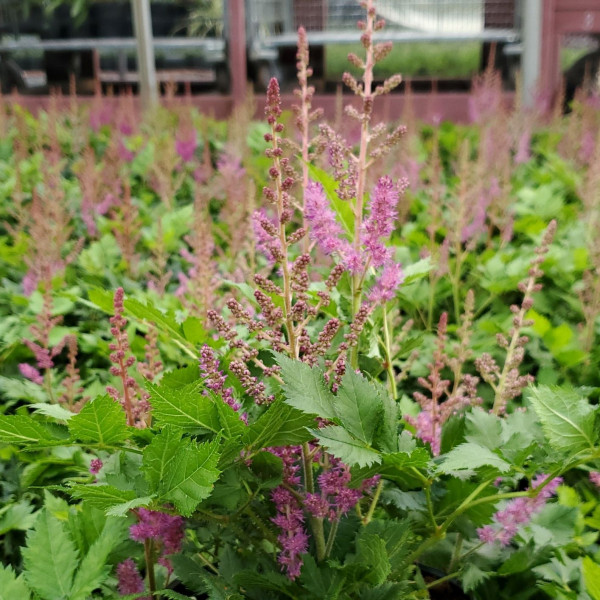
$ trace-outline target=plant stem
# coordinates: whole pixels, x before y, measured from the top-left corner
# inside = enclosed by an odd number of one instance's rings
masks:
[[[426,589],[430,589],[445,582],[455,578],[456,577],[461,573],[461,570],[457,571],[449,574],[434,581],[426,585]]]
[[[339,520],[333,522],[330,530],[325,549],[325,558],[329,557],[334,543],[338,528]]]
[[[392,362],[391,340],[388,321],[387,304],[383,304],[383,320],[384,342],[384,346],[387,377],[391,395],[394,400],[397,400],[397,390],[395,380],[395,375]]]
[[[377,504],[383,487],[383,479],[380,479],[378,483],[374,494],[367,513],[363,519],[363,525],[367,525],[371,521]]]
[[[150,539],[146,539],[144,542],[144,550],[149,589],[152,596],[156,590],[155,572],[154,571],[153,541]],[[159,596],[157,600],[160,600]]]
[[[324,519],[310,516],[309,521],[315,543],[318,561],[323,560],[326,556],[326,547],[323,520]],[[302,447],[302,458],[305,487],[306,492],[311,494],[314,493],[314,480],[312,468],[312,455],[308,444],[306,441]]]
[[[367,41],[366,48],[365,66],[363,77],[363,90],[361,94],[363,106],[359,152],[356,166],[357,170],[356,195],[354,210],[354,237],[353,244],[355,253],[359,254],[361,245],[360,234],[362,228],[364,196],[366,184],[368,149],[370,138],[369,127],[373,98],[372,93],[374,58],[374,53],[372,36],[374,28],[374,21],[373,0],[367,0],[367,18],[363,36]],[[362,289],[360,273],[355,273],[352,278],[353,316],[357,313],[360,308],[362,296]],[[351,364],[353,368],[357,368],[358,358],[358,351],[356,346],[351,353]]]

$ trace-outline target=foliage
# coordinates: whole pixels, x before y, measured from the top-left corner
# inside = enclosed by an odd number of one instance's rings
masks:
[[[368,65],[383,58],[390,47],[372,45],[373,14],[365,22],[365,58],[350,57],[363,81],[344,77],[360,101],[336,126],[315,124],[306,38],[300,33],[298,137],[271,81],[266,125],[252,121],[252,107],[241,107],[229,123],[217,122],[186,107],[138,115],[130,98],[94,100],[88,109],[52,107],[36,116],[8,102],[0,110],[0,277],[0,598],[66,599],[136,597],[238,599],[549,598],[594,600],[599,597],[600,470],[599,381],[600,250],[596,235],[600,214],[600,117],[595,99],[577,99],[569,116],[507,110],[492,72],[474,84],[471,125],[372,124],[371,103],[400,82],[397,77],[372,90]]]

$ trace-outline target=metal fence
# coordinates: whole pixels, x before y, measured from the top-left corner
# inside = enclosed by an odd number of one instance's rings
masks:
[[[472,34],[488,29],[512,29],[518,26],[515,0],[379,0],[376,5],[378,16],[384,18],[389,29],[428,33],[459,33]],[[248,17],[255,34],[277,35],[294,31],[301,25],[309,31],[344,30],[356,28],[356,22],[364,17],[364,11],[356,0],[247,0]]]

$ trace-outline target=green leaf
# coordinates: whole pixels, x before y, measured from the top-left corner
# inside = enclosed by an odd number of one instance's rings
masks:
[[[70,432],[74,439],[86,442],[95,442],[107,446],[118,445],[128,437],[128,430],[125,413],[121,405],[105,394],[91,402],[86,403],[80,412],[69,420],[68,424]]]
[[[398,451],[398,439],[399,407],[397,402],[388,394],[386,390],[381,390],[380,394],[382,402],[382,418],[379,423],[378,431],[375,437],[376,441],[376,447],[385,452],[394,452]]]
[[[0,535],[3,535],[9,531],[14,530],[20,530],[25,531],[31,528],[37,518],[33,513],[34,507],[24,500],[13,504],[8,504],[0,509]]]
[[[192,364],[181,368],[175,369],[164,374],[160,382],[160,386],[176,389],[184,387],[189,384],[197,383],[199,379],[199,369],[198,364]]]
[[[35,403],[30,405],[30,408],[33,409],[36,414],[40,414],[62,421],[67,421],[76,414],[66,409],[62,406],[58,404],[50,404],[45,402],[43,403]]]
[[[221,424],[213,399],[200,393],[200,385],[196,382],[176,389],[162,385],[160,386],[147,382],[146,387],[150,394],[150,402],[153,409],[152,413],[154,418],[163,423],[173,425],[185,430],[206,429],[217,434],[221,429]]]
[[[386,580],[391,571],[391,567],[386,548],[386,543],[382,538],[375,534],[362,532],[357,541],[357,554],[356,561],[363,567],[367,567],[367,574],[362,578],[374,585],[380,585]]]
[[[23,578],[23,575],[17,576],[10,565],[5,567],[0,562],[0,600],[29,600],[31,596],[30,592]]]
[[[88,299],[95,307],[99,308],[104,312],[108,314],[114,314],[114,293],[105,289],[97,288],[91,288],[88,292]]]
[[[72,540],[67,534],[62,522],[51,516],[49,512],[45,509],[40,512],[34,529],[27,534],[27,546],[23,550],[23,556],[25,571],[25,579],[29,586],[45,600],[71,600],[71,590],[73,577],[78,565],[78,553]]]
[[[438,470],[442,473],[450,474],[463,472],[465,474],[470,474],[475,470],[484,466],[490,466],[501,472],[508,472],[511,468],[510,464],[486,447],[473,443],[463,443],[453,449],[444,456]]]
[[[298,445],[310,440],[314,436],[306,429],[315,425],[314,416],[306,414],[280,401],[275,401],[256,422],[248,427],[243,437],[243,442],[252,449],[256,450],[267,447],[285,445]]]
[[[381,420],[383,412],[383,403],[378,389],[361,375],[357,374],[354,370],[348,369],[342,378],[340,387],[335,398],[335,406],[338,417],[345,429],[358,439],[369,445],[372,443],[374,434]]]
[[[156,493],[161,500],[173,502],[183,516],[189,516],[201,501],[209,495],[220,473],[216,467],[219,459],[219,439],[203,444],[181,439],[181,432],[168,426],[153,441],[144,452],[143,469],[151,486],[151,491]]]
[[[114,506],[136,499],[136,493],[132,490],[122,490],[110,485],[87,485],[79,484],[72,487],[68,490],[73,497],[81,499],[94,507],[104,511]]]
[[[136,299],[125,299],[124,306],[128,313],[141,320],[145,320],[155,324],[160,330],[168,335],[170,339],[176,340],[183,348],[192,352],[190,348],[190,344],[186,338],[182,327],[172,318],[164,314],[159,310],[150,305],[144,305]]]
[[[191,557],[180,554],[169,558],[173,564],[176,576],[191,590],[195,592],[208,594],[209,600],[227,600],[229,596],[226,591],[228,586],[222,578],[210,575],[204,565]]]
[[[110,566],[105,564],[109,555],[120,542],[127,538],[127,524],[121,519],[108,518],[105,522],[102,532],[89,549],[86,555],[81,562],[74,579],[71,591],[70,600],[86,600],[91,596],[91,592],[102,584],[110,572]]]
[[[528,397],[541,422],[544,433],[551,447],[557,450],[572,454],[589,449],[594,449],[597,436],[594,430],[594,408],[574,390],[566,388],[541,386],[529,388]]]
[[[403,268],[404,280],[404,285],[408,284],[423,278],[433,269],[434,265],[433,266],[430,256],[420,260]]]
[[[363,442],[353,437],[343,428],[339,426],[329,426],[316,430],[310,430],[314,437],[318,439],[321,445],[327,448],[329,452],[350,466],[355,465],[362,467],[366,467],[381,462],[381,454]]]
[[[478,586],[492,575],[492,573],[481,570],[478,566],[473,563],[469,563],[464,570],[461,577],[462,582],[465,592],[469,592],[475,590]]]
[[[144,496],[146,497],[141,497],[119,504],[115,504],[110,508],[105,511],[107,516],[123,517],[127,515],[132,508],[142,507],[146,507],[149,505],[153,498],[152,496]]]
[[[592,560],[589,556],[583,557],[583,575],[587,591],[593,600],[600,600],[600,565]]]
[[[335,408],[335,397],[328,389],[324,380],[322,371],[316,367],[312,368],[308,365],[299,361],[290,359],[281,354],[275,354],[276,361],[281,368],[281,376],[284,382],[283,389],[288,404],[303,412],[328,419],[335,419],[337,415]]]
[[[144,473],[152,491],[157,492],[160,488],[161,482],[169,471],[173,468],[175,457],[178,451],[182,436],[182,430],[176,428],[172,426],[168,425],[164,427],[159,435],[155,436],[151,443],[144,449],[142,470]]]
[[[12,415],[8,416],[0,415],[0,441],[11,444],[37,444],[41,442],[57,443],[57,439],[51,435],[50,431],[43,425],[29,417],[20,415]]]

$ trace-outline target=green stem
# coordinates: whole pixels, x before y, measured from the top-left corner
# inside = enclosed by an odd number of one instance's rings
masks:
[[[144,542],[144,550],[146,566],[146,570],[148,578],[149,590],[152,596],[156,590],[156,585],[154,567],[154,562],[153,541],[150,539],[146,539]],[[160,600],[159,596],[156,600]]]
[[[461,570],[457,571],[449,574],[434,581],[426,585],[426,589],[430,589],[445,582],[455,578],[456,577],[461,574]]]
[[[438,532],[440,529],[436,521],[433,508],[433,504],[431,496],[431,486],[429,482],[424,488],[429,516],[435,532]]]
[[[309,517],[309,521],[316,547],[317,559],[319,561],[323,560],[326,556],[326,547],[323,520],[322,518],[313,517]],[[314,479],[312,467],[312,456],[309,445],[306,441],[302,447],[302,459],[305,488],[306,492],[311,494],[314,493]]]
[[[363,519],[363,525],[367,525],[371,521],[383,487],[383,479],[380,479],[378,483],[374,494],[367,513]]]
[[[460,558],[460,553],[462,549],[463,542],[463,538],[460,532],[457,536],[456,543],[452,555],[451,560],[448,567],[448,571],[452,571],[455,566],[459,562]]]
[[[330,530],[325,549],[325,558],[329,557],[334,543],[338,528],[339,520],[333,522]]]
[[[383,309],[383,320],[384,342],[385,359],[386,363],[386,369],[390,391],[391,394],[394,400],[397,400],[397,390],[395,382],[395,375],[392,362],[391,344],[391,340],[388,321],[387,305],[384,304]]]

